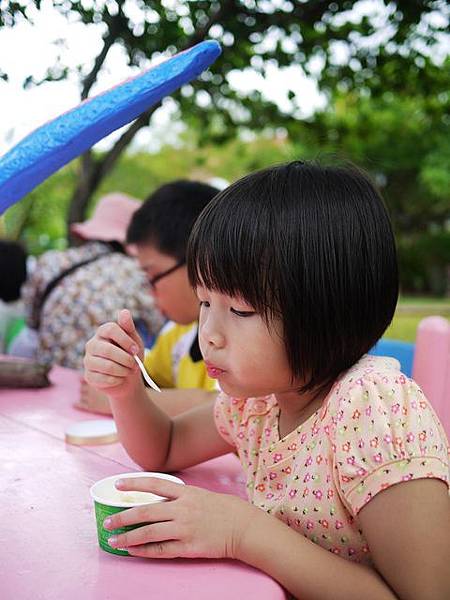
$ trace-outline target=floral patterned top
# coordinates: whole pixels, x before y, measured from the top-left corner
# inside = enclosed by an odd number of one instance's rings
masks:
[[[366,355],[336,381],[320,409],[296,429],[280,440],[278,425],[279,409],[275,397],[239,399],[220,394],[215,404],[215,418],[218,429],[224,439],[236,448],[246,475],[248,497],[253,504],[274,515],[319,545],[349,560],[371,564],[370,550],[358,522],[358,512],[378,493],[393,484],[420,478],[439,478],[449,485],[449,448],[445,433],[436,415],[418,385],[400,372],[398,360]]]
[[[128,307],[134,319],[141,320],[152,335],[156,334],[165,322],[156,308],[144,275],[135,259],[119,252],[111,252],[107,244],[99,242],[89,242],[80,246],[61,251],[48,251],[38,258],[36,265],[31,276],[24,284],[22,292],[27,318],[27,325],[32,328],[36,326],[38,301],[49,283],[62,272],[73,265],[97,256],[102,255],[99,259],[83,266],[64,277],[49,294],[41,310],[38,337],[37,357],[44,362],[57,364],[76,369],[81,369],[86,343],[95,333],[96,329],[104,322],[117,319],[118,310]]]

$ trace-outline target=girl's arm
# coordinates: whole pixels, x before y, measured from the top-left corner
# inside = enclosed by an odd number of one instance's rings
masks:
[[[143,344],[135,329],[131,314],[126,309],[119,313],[118,323],[107,323],[99,327],[94,337],[87,343],[84,362],[85,368],[85,378],[88,383],[107,394],[118,431],[120,440],[132,459],[145,469],[157,471],[172,471],[187,467],[202,461],[230,452],[232,448],[224,441],[215,428],[213,414],[213,401],[172,419],[151,400],[158,392],[148,395],[139,370],[132,354],[139,354],[143,358]]]
[[[147,390],[140,377],[130,380],[130,386],[125,397],[120,394],[109,394],[110,404],[121,442],[131,458],[145,470],[168,472],[180,470],[231,451],[231,446],[225,442],[216,429],[213,416],[214,400],[172,418],[161,409],[153,400],[160,397],[160,393]],[[119,325],[132,337],[136,338],[137,334],[130,313],[123,311],[119,316]]]
[[[377,494],[360,512],[358,516],[374,560],[377,571],[341,558],[315,544],[277,519],[271,518],[263,512],[256,514],[235,547],[235,557],[264,571],[277,580],[296,597],[302,600],[373,600],[396,599],[409,600],[448,600],[450,596],[450,570],[448,564],[450,553],[450,503],[447,486],[437,479],[419,479],[395,485]]]
[[[153,402],[148,398],[157,396],[158,392],[148,393],[142,384],[135,394],[132,401],[126,402],[111,396],[110,402],[120,439],[131,458],[145,470],[166,472],[177,471],[232,451],[232,447],[224,441],[216,429],[213,415],[214,399],[173,418],[171,418]]]

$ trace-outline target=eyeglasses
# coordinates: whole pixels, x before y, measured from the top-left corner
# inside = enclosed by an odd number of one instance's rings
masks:
[[[153,277],[148,280],[150,286],[154,289],[157,282],[169,275],[180,267],[185,265],[185,260],[183,259],[170,268],[165,271],[162,272]]]

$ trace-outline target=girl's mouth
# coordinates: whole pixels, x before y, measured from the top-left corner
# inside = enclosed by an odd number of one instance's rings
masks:
[[[205,365],[207,370],[208,375],[212,378],[217,378],[221,376],[225,371],[209,362],[205,361]]]

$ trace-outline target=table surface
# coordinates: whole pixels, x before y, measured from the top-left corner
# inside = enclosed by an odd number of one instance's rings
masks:
[[[98,547],[93,504],[89,495],[89,486],[103,477],[140,469],[128,456],[119,443],[99,446],[73,446],[65,443],[64,431],[72,422],[101,418],[73,408],[79,389],[79,373],[55,366],[51,374],[52,386],[44,389],[0,390],[0,474],[2,517],[0,528],[0,589],[2,598],[18,600],[111,600],[127,598],[218,600],[227,598],[269,600],[285,600],[285,594],[281,586],[267,575],[239,561],[198,559],[149,560],[108,554]],[[240,464],[234,455],[227,455],[177,473],[185,482],[218,492],[231,493],[246,498]]]

